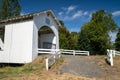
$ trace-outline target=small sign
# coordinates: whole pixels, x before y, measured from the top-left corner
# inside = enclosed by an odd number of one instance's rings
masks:
[[[49,26],[50,22],[50,21],[47,17],[46,19],[46,22]]]

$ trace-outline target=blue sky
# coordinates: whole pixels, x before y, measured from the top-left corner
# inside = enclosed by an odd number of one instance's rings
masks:
[[[76,32],[80,31],[80,27],[91,19],[91,14],[97,10],[104,9],[106,12],[111,13],[113,14],[113,18],[118,25],[119,27],[120,25],[120,0],[19,0],[20,3],[22,7],[22,14],[26,14],[40,11],[44,10],[48,10],[49,9],[53,10],[58,19],[59,19],[63,20],[68,30],[69,29],[71,31],[78,31]]]
[[[91,14],[96,11],[102,9],[103,9],[107,12],[113,14],[113,18],[118,25],[119,27],[120,25],[120,0],[19,0],[20,3],[22,7],[22,11],[21,14],[26,14],[40,11],[45,10],[52,9],[55,14],[57,18],[64,21],[65,25],[69,31],[78,31],[76,32],[80,31],[81,26],[87,22],[91,19]],[[111,34],[114,38],[115,38],[115,34]]]

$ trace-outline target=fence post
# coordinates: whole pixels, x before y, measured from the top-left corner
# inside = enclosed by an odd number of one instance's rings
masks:
[[[113,56],[112,52],[113,52],[111,49],[109,54],[110,56],[110,65],[113,66]]]
[[[48,59],[46,59],[46,69],[48,72],[49,66]]]
[[[88,52],[88,57],[90,54],[88,50]]]
[[[115,57],[115,50],[113,50],[113,57]]]
[[[73,54],[75,57],[75,50],[73,50]]]

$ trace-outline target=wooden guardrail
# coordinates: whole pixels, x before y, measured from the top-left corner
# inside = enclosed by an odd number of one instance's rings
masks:
[[[63,51],[61,53],[71,54],[75,55],[78,54],[85,55],[89,56],[89,54],[90,56],[89,51],[85,51],[75,50],[68,50],[60,49]]]
[[[89,56],[89,54],[90,56],[89,51],[83,51],[75,50],[75,54],[83,54]]]
[[[48,71],[50,66],[51,66],[55,63],[56,59],[60,58],[61,56],[61,51],[57,51],[56,53],[46,59],[46,70]]]
[[[38,54],[42,53],[42,54],[46,53],[44,54],[55,54],[57,50],[58,51],[60,50],[58,49],[45,49],[39,48],[38,50]]]
[[[89,57],[89,51],[83,51],[75,50],[71,50],[57,49],[43,49],[39,48],[38,51],[39,55],[40,53],[45,54],[43,53],[48,54],[53,54],[45,60],[46,62],[46,70],[49,70],[50,66],[51,66],[55,63],[56,59],[60,58],[61,54],[61,53],[74,54],[72,55],[81,54],[88,55]]]
[[[113,65],[113,57],[116,57],[114,56],[119,55],[120,57],[120,51],[112,50],[107,49],[107,60],[112,67]]]

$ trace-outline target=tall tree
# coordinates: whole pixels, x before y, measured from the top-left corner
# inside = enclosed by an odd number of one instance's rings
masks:
[[[92,14],[92,18],[91,18],[90,22],[89,22],[84,25],[83,26],[81,32],[83,33],[79,35],[82,35],[84,32],[84,34],[86,36],[84,36],[80,36],[81,39],[85,40],[83,39],[85,38],[86,41],[86,37],[84,37],[87,36],[89,40],[88,39],[85,43],[84,41],[84,44],[89,45],[91,46],[89,46],[90,48],[88,49],[91,49],[93,53],[97,54],[95,53],[103,54],[106,50],[106,49],[111,47],[110,42],[109,32],[112,32],[117,30],[117,26],[113,19],[112,20],[112,15],[108,13],[103,10],[99,10]],[[80,38],[79,40],[78,42],[80,42]],[[78,44],[82,46],[80,43]]]
[[[64,24],[63,21],[60,21],[61,25],[61,27],[59,27],[59,40],[60,48],[63,49],[73,49],[74,47],[73,40],[71,36],[71,34],[67,29]]]
[[[2,0],[0,14],[0,20],[8,19],[9,18],[19,16],[21,11],[21,7],[18,1],[19,0]]]
[[[120,51],[120,27],[117,34],[117,37],[115,41],[115,49],[119,51]]]
[[[85,32],[84,33],[82,29],[81,32],[79,34],[77,45],[78,45],[78,49],[83,50],[91,51],[90,42],[90,41],[87,34]]]
[[[78,40],[78,35],[79,37],[78,32],[72,32],[70,33],[72,40],[72,44],[73,44],[71,49],[76,50],[78,49],[78,44],[77,46]]]

